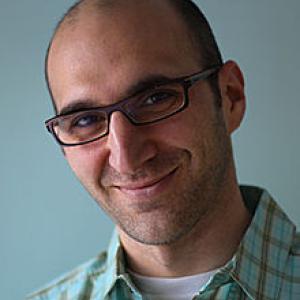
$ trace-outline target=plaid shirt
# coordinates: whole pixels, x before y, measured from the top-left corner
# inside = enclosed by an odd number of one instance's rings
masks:
[[[252,300],[300,300],[300,236],[296,234],[296,229],[294,225],[266,191],[252,187],[240,187],[246,205],[253,215],[252,221],[239,246],[236,253],[228,263],[216,273],[194,299],[211,300],[239,300],[243,299]],[[141,300],[142,296],[138,292],[125,269],[123,252],[117,234],[114,233],[108,252],[103,254],[56,281],[48,287],[30,296],[28,300],[109,300]]]

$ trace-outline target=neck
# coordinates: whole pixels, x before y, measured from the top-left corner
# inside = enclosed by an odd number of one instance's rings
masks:
[[[221,196],[227,198],[223,201],[224,206],[210,214],[205,218],[197,223],[193,230],[179,240],[169,245],[155,246],[142,244],[129,237],[126,233],[119,229],[120,238],[126,254],[128,266],[131,270],[142,275],[157,277],[176,277],[187,276],[210,271],[225,265],[232,257],[236,250],[250,222],[250,216],[243,202],[238,185],[236,183],[234,189],[230,188],[226,191],[222,191]]]

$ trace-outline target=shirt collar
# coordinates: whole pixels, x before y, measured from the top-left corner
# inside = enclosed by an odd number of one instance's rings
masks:
[[[267,192],[263,190],[251,223],[234,257],[230,263],[232,266],[230,273],[231,277],[239,284],[246,294],[254,299],[277,299],[283,276],[296,230],[295,226]],[[258,190],[258,188],[248,187],[248,192],[254,189]]]
[[[105,270],[106,271],[100,275],[102,276],[95,276],[93,282],[94,289],[93,292],[92,299],[106,299],[106,296],[112,291],[118,280],[123,280],[126,284],[130,290],[136,292],[135,288],[132,283],[126,270],[125,263],[125,258],[123,250],[120,241],[119,236],[115,228],[108,249]]]

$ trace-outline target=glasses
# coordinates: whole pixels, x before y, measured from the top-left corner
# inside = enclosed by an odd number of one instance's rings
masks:
[[[214,67],[188,76],[172,79],[146,89],[131,96],[112,105],[103,107],[84,109],[77,111],[58,115],[50,119],[45,122],[46,127],[60,145],[65,146],[76,146],[86,144],[97,140],[105,136],[109,133],[109,128],[110,118],[113,112],[120,111],[129,119],[131,123],[137,126],[149,124],[163,120],[172,116],[185,109],[188,105],[189,100],[188,93],[188,89],[195,83],[201,80],[204,80],[216,73],[220,67]]]

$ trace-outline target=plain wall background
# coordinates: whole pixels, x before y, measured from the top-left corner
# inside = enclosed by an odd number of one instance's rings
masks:
[[[43,121],[52,115],[52,109],[43,78],[43,60],[49,38],[55,23],[73,1],[47,0],[1,1],[0,18],[0,96],[0,133],[1,137],[0,164],[0,189],[1,193],[0,210],[0,289],[1,299],[14,300],[23,299],[26,294],[90,258],[106,247],[113,225],[83,189],[72,174],[57,146],[43,127]],[[299,31],[300,27],[300,2],[296,0],[242,1],[238,0],[198,1],[211,23],[225,59],[236,59],[244,72],[247,85],[248,109],[243,125],[233,138],[239,179],[243,183],[257,184],[266,187],[296,223],[300,225],[300,193],[299,189],[300,161],[299,119],[300,105],[299,95],[300,47]]]

